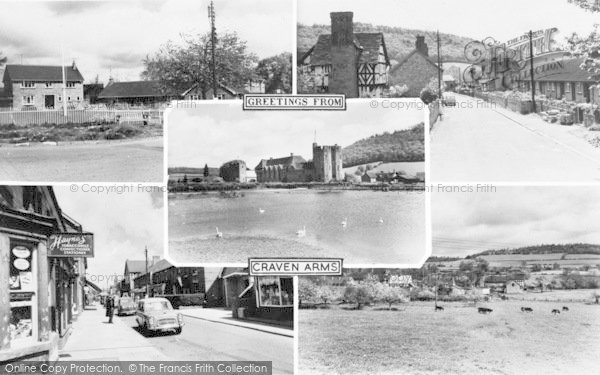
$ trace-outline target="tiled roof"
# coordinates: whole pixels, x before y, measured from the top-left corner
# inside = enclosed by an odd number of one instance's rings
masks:
[[[98,98],[102,99],[109,98],[126,98],[149,97],[156,97],[171,96],[175,94],[163,88],[158,81],[131,81],[127,82],[117,82],[109,83],[99,95]]]
[[[354,33],[354,44],[361,52],[359,58],[359,63],[377,63],[379,55],[379,48],[383,45],[386,61],[389,64],[383,33]],[[319,36],[316,44],[307,52],[305,54],[302,59],[303,60],[310,55],[311,59],[310,61],[311,65],[324,65],[331,64],[331,57],[330,53],[331,41],[331,34],[324,34]]]
[[[260,169],[269,166],[283,166],[285,167],[292,166],[295,168],[302,168],[306,163],[306,161],[302,156],[292,155],[287,157],[267,159],[269,160],[264,159],[257,165],[256,169]]]
[[[47,82],[62,82],[62,66],[30,65],[6,65],[4,74],[10,81],[24,81]],[[65,74],[67,82],[83,82],[84,79],[79,70],[70,66],[65,66]]]
[[[126,260],[126,269],[127,269],[129,273],[144,273],[146,269],[146,261],[144,260]]]
[[[396,65],[390,70],[390,74],[397,70],[407,62],[413,55],[417,54],[421,55],[424,59],[432,65],[440,70],[444,70],[442,68],[438,67],[438,66],[431,58],[427,56],[417,49],[414,49],[413,51],[406,56]]]

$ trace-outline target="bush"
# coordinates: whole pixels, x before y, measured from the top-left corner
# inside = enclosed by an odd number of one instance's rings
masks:
[[[428,105],[435,101],[438,97],[437,96],[432,90],[428,88],[423,88],[420,93],[420,97],[424,104]]]

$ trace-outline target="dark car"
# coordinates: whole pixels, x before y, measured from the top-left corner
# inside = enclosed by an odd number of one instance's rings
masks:
[[[128,297],[121,297],[118,302],[116,307],[117,309],[117,315],[121,316],[124,315],[134,315],[136,312],[137,307],[135,302],[134,302],[132,298]]]
[[[444,93],[442,96],[442,105],[447,106],[456,106],[456,99],[454,95],[448,93]]]

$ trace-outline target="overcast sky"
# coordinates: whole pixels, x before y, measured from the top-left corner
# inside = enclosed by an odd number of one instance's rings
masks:
[[[312,159],[312,147],[315,131],[317,143],[321,145],[330,145],[337,144],[345,147],[359,140],[376,134],[409,128],[423,121],[423,111],[417,109],[417,100],[405,100],[405,109],[400,110],[386,109],[370,109],[369,102],[351,103],[346,111],[243,111],[240,102],[224,102],[203,105],[198,109],[188,110],[178,109],[168,114],[167,119],[169,150],[168,166],[204,167],[205,163],[212,167],[218,167],[228,160],[241,159],[245,161],[249,168],[254,168],[261,159],[275,158],[288,156],[292,153],[303,156],[307,160]]]
[[[126,259],[144,260],[144,247],[148,246],[149,258],[153,255],[163,255],[163,193],[138,192],[137,184],[133,184],[133,192],[102,194],[83,192],[86,185],[81,185],[78,192],[72,193],[69,187],[56,186],[54,189],[59,205],[64,212],[82,225],[84,230],[94,233],[95,258],[89,258],[87,273],[92,279],[98,275],[122,275]],[[97,286],[106,287],[106,283],[99,282]],[[121,186],[132,186],[126,184]]]
[[[181,33],[188,34],[206,33],[210,30],[207,12],[207,0],[131,0],[127,1],[61,1],[33,2],[27,1],[1,2],[0,21],[0,50],[8,59],[8,63],[17,64],[22,60],[24,64],[61,64],[60,41],[63,35],[65,61],[69,64],[75,59],[86,80],[92,82],[97,74],[102,82],[107,82],[111,69],[113,77],[120,80],[137,80],[143,68],[142,59],[148,54],[157,51],[160,46],[170,40],[181,42]],[[262,58],[293,50],[293,31],[292,0],[253,0],[253,6],[243,6],[240,0],[215,0],[217,32],[236,31],[242,39],[248,41],[248,49]]]
[[[497,187],[497,193],[432,193],[433,254],[438,256],[453,255],[465,256],[482,250],[519,247],[523,246],[545,244],[585,243],[600,244],[600,189],[596,187]]]
[[[542,1],[516,0],[489,1],[485,0],[387,0],[366,1],[362,0],[347,0],[343,2],[331,0],[298,0],[298,22],[308,25],[317,24],[330,24],[330,11],[354,11],[354,22],[370,23],[376,25],[394,26],[413,29],[428,30],[445,32],[480,40],[490,36],[500,41],[506,41],[531,30],[543,29],[557,27],[562,33],[556,37],[556,42],[561,41],[572,32],[582,33],[591,31],[593,24],[600,22],[598,15],[587,12],[563,0],[546,0]]]

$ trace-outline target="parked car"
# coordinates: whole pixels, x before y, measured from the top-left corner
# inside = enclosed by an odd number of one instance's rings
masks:
[[[136,314],[136,320],[138,325],[142,330],[145,335],[151,332],[161,332],[172,331],[179,335],[182,331],[183,323],[183,315],[174,310],[170,302],[165,298],[147,298],[139,301],[138,304]]]
[[[454,95],[448,93],[444,93],[442,96],[442,105],[447,106],[456,106],[456,99]]]
[[[118,316],[127,315],[135,315],[137,310],[137,307],[135,303],[132,298],[128,297],[121,297],[118,302],[117,307],[117,314]]]

